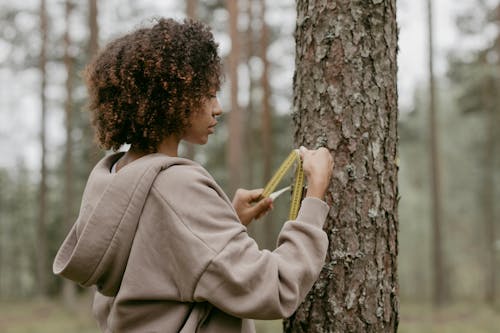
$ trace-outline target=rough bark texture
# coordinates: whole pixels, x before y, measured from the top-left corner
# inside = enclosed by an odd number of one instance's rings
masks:
[[[320,0],[297,0],[296,52],[296,70],[294,80],[294,103],[295,145],[313,148],[320,145],[326,146],[333,154],[335,163],[333,179],[325,200],[332,206],[325,228],[329,236],[330,244],[325,265],[318,280],[295,314],[284,323],[285,332],[396,332],[398,323],[397,242],[398,221],[397,214],[398,191],[397,180],[397,102],[396,71],[397,33],[395,0],[334,1]]]
[[[40,7],[40,18],[41,46],[39,62],[39,67],[41,79],[40,95],[41,107],[41,124],[40,135],[41,157],[41,177],[39,187],[39,207],[37,225],[37,240],[36,249],[38,294],[45,296],[48,292],[48,275],[49,269],[47,257],[46,223],[47,215],[47,189],[46,146],[46,126],[47,100],[45,91],[47,84],[47,70],[46,72],[47,56],[48,22],[46,4],[46,0],[41,0]]]

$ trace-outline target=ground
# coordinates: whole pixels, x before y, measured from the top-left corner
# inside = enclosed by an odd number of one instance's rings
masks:
[[[79,299],[76,310],[69,310],[59,300],[46,300],[4,301],[0,302],[0,333],[65,333],[69,332],[76,333],[100,333],[90,313],[90,298],[86,296]],[[483,305],[471,304],[459,304],[447,307],[439,311],[435,311],[426,304],[418,304],[401,301],[401,320],[398,333],[500,333],[500,309],[495,311]],[[281,332],[281,321],[262,322],[258,321],[257,326],[257,333],[268,333]]]

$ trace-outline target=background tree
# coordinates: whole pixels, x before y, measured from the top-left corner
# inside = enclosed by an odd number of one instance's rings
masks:
[[[498,182],[496,176],[498,170],[500,138],[497,129],[500,122],[499,98],[500,84],[500,34],[498,34],[484,47],[472,52],[468,52],[465,56],[451,56],[450,63],[449,77],[457,91],[458,109],[462,117],[480,117],[484,127],[479,131],[484,134],[483,140],[476,145],[476,150],[481,154],[475,158],[480,161],[481,179],[477,180],[481,187],[477,194],[480,199],[480,204],[483,226],[484,249],[478,259],[483,262],[484,280],[484,300],[492,306],[496,306],[497,298],[497,239],[498,219],[495,205],[497,194]],[[490,27],[500,26],[500,5],[496,4],[492,6],[480,1],[475,5],[476,11],[471,11],[459,17],[457,21],[459,27],[465,35],[478,35]],[[478,20],[478,15],[482,24],[478,26],[470,25],[471,21]]]
[[[41,148],[41,170],[39,190],[39,206],[37,224],[37,276],[39,295],[46,296],[48,292],[48,267],[46,238],[47,208],[47,176],[46,155],[47,151],[46,142],[46,129],[47,107],[46,89],[47,83],[47,73],[46,69],[47,57],[48,21],[47,15],[46,0],[41,0],[40,5],[40,22],[41,44],[39,63],[41,81],[40,90],[41,114],[40,144]]]
[[[64,107],[65,111],[66,140],[65,149],[65,160],[64,197],[64,218],[65,230],[69,230],[74,223],[75,213],[74,181],[73,138],[73,96],[74,60],[71,51],[72,42],[70,33],[71,23],[71,14],[74,4],[69,0],[65,0],[65,23],[66,23],[64,35],[64,62],[67,76],[65,85],[66,89],[66,98]],[[63,284],[63,297],[66,304],[69,308],[74,308],[75,304],[75,284],[66,279]]]
[[[197,18],[197,13],[198,1],[196,0],[188,0],[185,2],[186,6],[186,15],[188,18],[195,19]],[[195,145],[185,142],[186,148],[186,157],[189,159],[193,160],[195,156]]]
[[[242,156],[242,140],[243,136],[242,119],[242,112],[238,100],[238,72],[240,56],[240,52],[238,26],[238,19],[239,13],[237,1],[227,1],[227,7],[229,15],[229,27],[231,42],[231,49],[229,57],[230,97],[231,95],[231,111],[229,115],[229,136],[231,139],[227,141],[227,157],[229,173],[229,178],[227,190],[229,195],[233,195],[237,187],[241,186],[241,174],[243,169]]]
[[[395,1],[352,2],[346,1],[311,2],[298,0],[297,7],[296,50],[296,70],[294,80],[294,106],[295,144],[312,148],[323,144],[333,153],[335,162],[334,176],[326,198],[332,207],[325,227],[329,237],[330,245],[325,266],[312,290],[298,310],[284,325],[285,332],[395,332],[398,324],[397,241],[398,220],[397,215],[398,188],[397,183],[397,117],[396,62],[397,34]]]
[[[260,18],[261,22],[260,39],[260,57],[262,61],[262,73],[260,83],[262,91],[261,116],[261,138],[263,169],[262,184],[266,184],[272,177],[273,159],[272,120],[272,115],[270,102],[271,94],[271,89],[269,81],[270,64],[267,55],[269,39],[269,29],[265,19],[266,15],[266,0],[260,0]],[[268,230],[263,233],[264,239],[264,243],[267,247],[271,247],[274,242],[274,234]],[[263,223],[266,229],[269,229],[271,222],[272,215],[267,215]]]
[[[438,132],[436,100],[433,59],[433,40],[432,17],[432,2],[427,0],[428,25],[429,75],[429,111],[430,115],[429,119],[430,131],[431,173],[431,187],[432,209],[432,234],[433,240],[432,244],[433,248],[433,272],[434,276],[433,281],[433,297],[434,305],[438,306],[442,306],[446,299],[446,287],[444,269],[444,262],[442,246],[442,217],[440,163]]]
[[[89,35],[87,47],[87,59],[89,60],[97,54],[99,47],[99,35],[98,12],[98,7],[97,0],[87,0],[88,13],[87,18]],[[84,141],[86,142],[88,153],[88,163],[85,169],[89,172],[102,156],[102,153],[94,139],[94,131],[90,124],[90,119],[86,116],[83,129],[84,137]]]
[[[270,101],[271,90],[269,82],[269,69],[270,65],[267,57],[269,34],[268,26],[265,19],[266,13],[266,0],[260,0],[260,17],[261,21],[260,42],[260,57],[262,61],[263,67],[261,78],[261,85],[263,93],[262,96],[262,106],[261,127],[262,129],[261,142],[263,149],[263,176],[262,183],[264,184],[269,181],[272,175],[272,160],[273,152],[272,145],[273,147],[272,138],[272,121]]]

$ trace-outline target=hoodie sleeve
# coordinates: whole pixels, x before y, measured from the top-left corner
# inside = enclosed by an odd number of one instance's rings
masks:
[[[225,312],[238,317],[258,319],[274,319],[287,317],[291,315],[303,300],[317,278],[324,263],[328,242],[326,235],[321,228],[323,224],[327,210],[326,204],[317,199],[305,198],[296,221],[288,221],[280,232],[277,249],[272,252],[265,250],[260,251],[254,240],[245,232],[238,233],[213,259],[202,275],[196,287],[194,294],[195,300],[206,300]]]
[[[178,169],[176,173],[190,173],[169,178],[175,183],[189,178],[189,182],[169,185],[186,192],[186,196],[177,195],[169,200],[171,207],[175,207],[177,214],[202,243],[212,250],[213,256],[206,264],[193,288],[193,301],[207,301],[223,311],[237,317],[259,319],[272,319],[288,317],[295,311],[317,278],[323,265],[328,245],[327,235],[322,229],[329,207],[325,202],[315,198],[307,198],[303,200],[297,219],[285,223],[278,237],[278,248],[272,252],[259,249],[257,244],[248,234],[245,227],[241,224],[230,202],[210,176],[202,168]]]

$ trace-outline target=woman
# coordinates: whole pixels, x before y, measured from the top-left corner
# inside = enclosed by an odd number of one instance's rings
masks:
[[[287,317],[298,307],[320,272],[326,253],[328,241],[322,227],[329,209],[322,199],[328,186],[333,166],[332,158],[326,149],[312,150],[300,149],[308,184],[308,189],[296,221],[285,222],[275,251],[259,250],[254,240],[248,236],[245,226],[255,218],[266,213],[272,206],[271,199],[263,199],[256,203],[262,190],[238,190],[232,203],[204,168],[192,161],[177,157],[179,142],[183,140],[202,145],[215,130],[216,118],[222,111],[215,95],[220,86],[221,66],[216,44],[209,29],[202,24],[192,21],[177,22],[170,19],[161,19],[152,27],[138,30],[112,42],[88,65],[85,74],[97,138],[103,148],[116,150],[125,143],[132,145],[126,153],[116,153],[102,159],[92,171],[85,189],[78,219],[62,245],[54,261],[54,272],[85,286],[97,286],[93,309],[102,332],[254,332],[252,318],[267,319]]]

